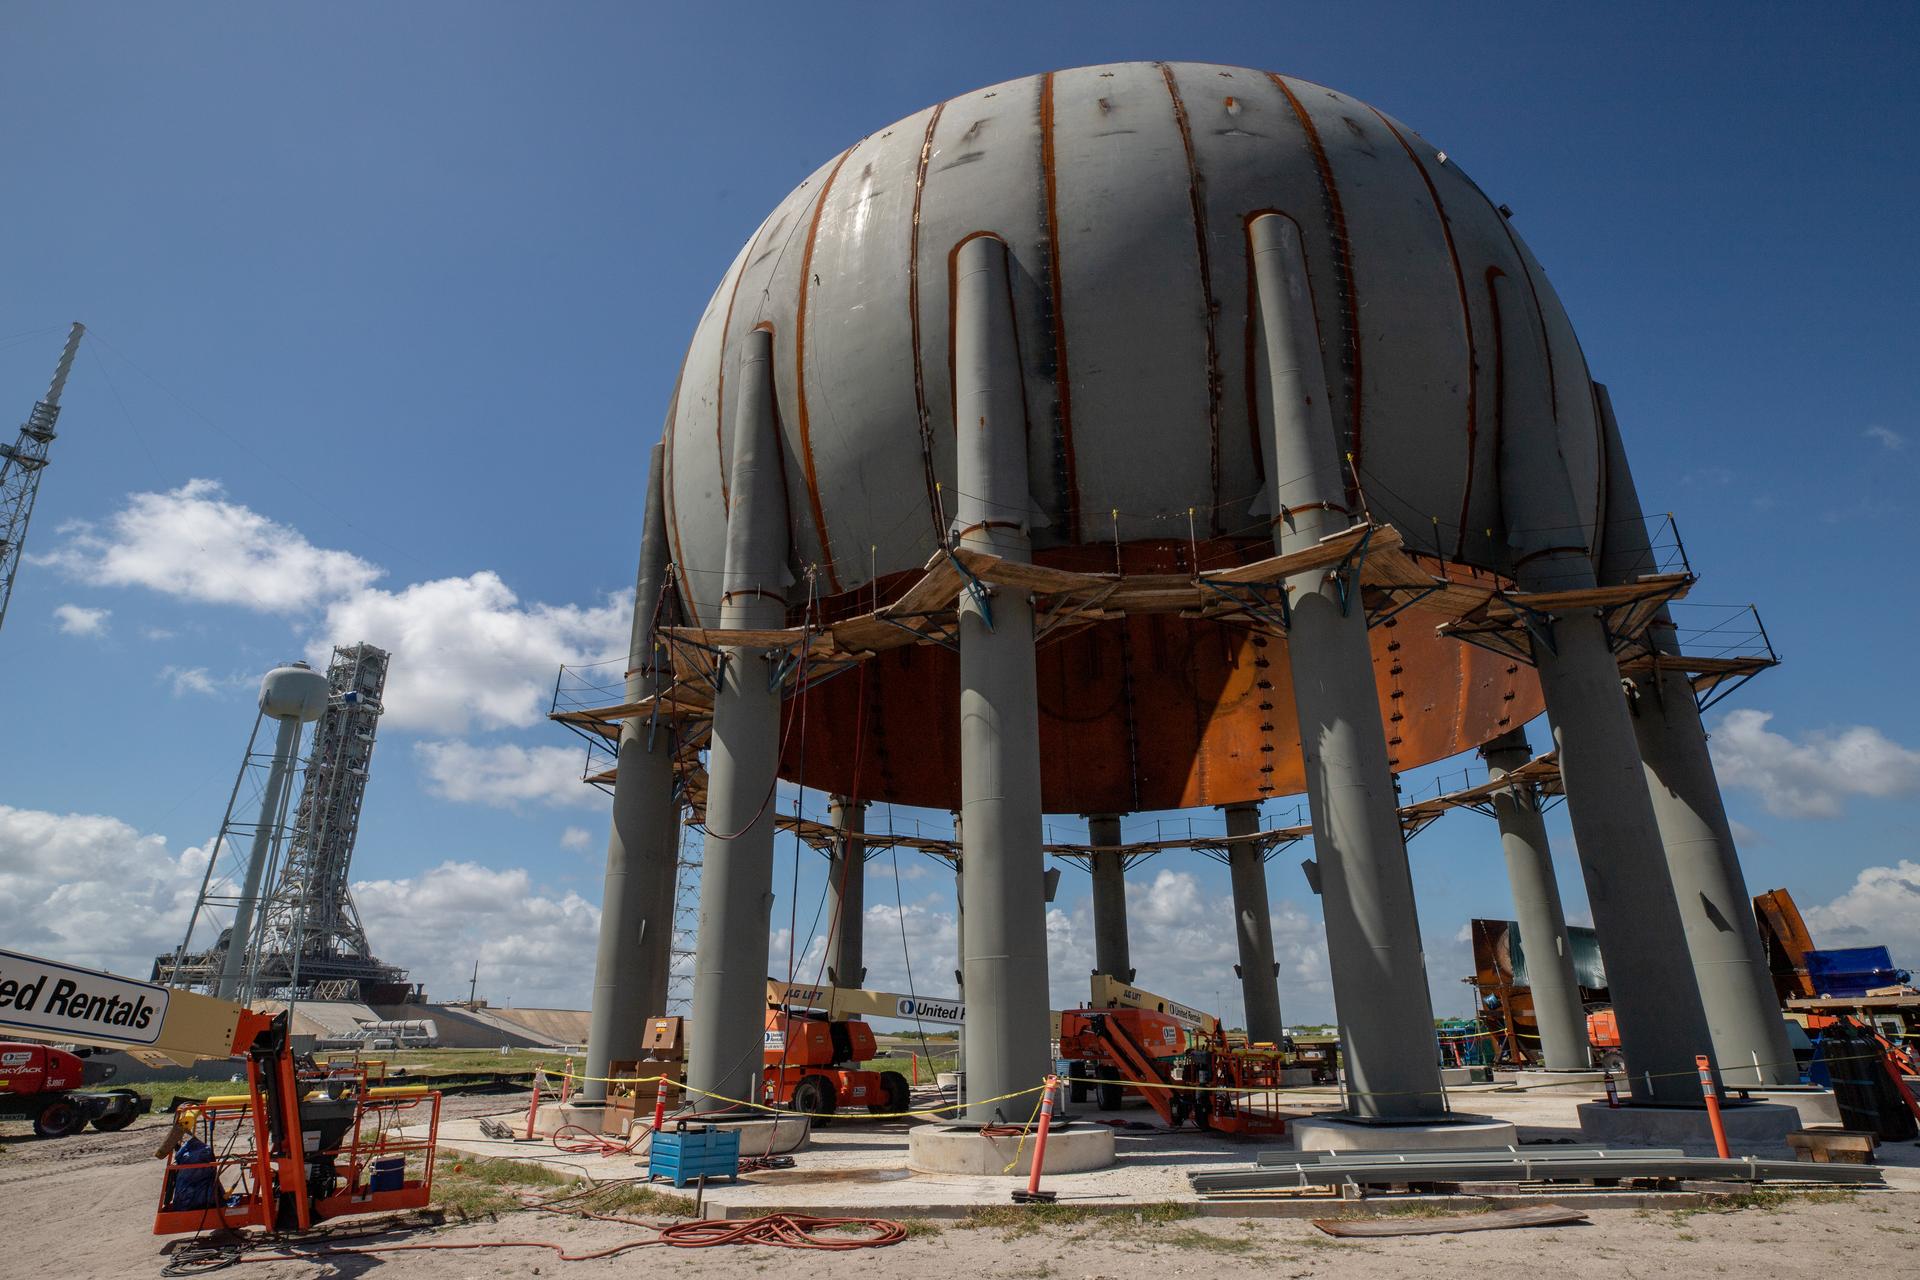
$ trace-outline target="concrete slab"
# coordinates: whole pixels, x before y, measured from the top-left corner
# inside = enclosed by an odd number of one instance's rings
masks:
[[[1473,1072],[1471,1067],[1441,1067],[1441,1077],[1443,1086],[1448,1087],[1464,1086],[1473,1082]]]
[[[907,1167],[910,1134],[921,1122],[848,1118],[813,1132],[794,1169],[743,1175],[739,1182],[708,1186],[707,1212],[749,1217],[787,1206],[815,1212],[899,1217],[964,1215],[976,1207],[1007,1204],[1015,1177],[915,1172]],[[1086,1172],[1048,1176],[1045,1186],[1073,1204],[1121,1209],[1171,1202],[1192,1206],[1202,1215],[1257,1216],[1325,1213],[1327,1198],[1275,1205],[1252,1201],[1198,1202],[1186,1177],[1190,1171],[1250,1168],[1259,1150],[1287,1146],[1286,1137],[1245,1138],[1194,1129],[1168,1130],[1140,1108],[1097,1113],[1100,1120],[1115,1124],[1113,1165]],[[439,1135],[444,1148],[497,1158],[532,1161],[562,1173],[600,1181],[645,1175],[644,1137],[627,1153],[563,1152],[546,1140],[529,1143],[486,1139],[476,1118],[443,1119]],[[1580,1094],[1563,1091],[1520,1092],[1497,1083],[1448,1091],[1457,1107],[1515,1123],[1521,1144],[1584,1142],[1577,1116]],[[1883,1144],[1875,1155],[1891,1189],[1920,1193],[1920,1143]],[[1595,1207],[1679,1207],[1701,1201],[1666,1192],[1630,1193],[1566,1188],[1560,1194],[1590,1196],[1577,1202]],[[1335,1113],[1341,1101],[1337,1089],[1288,1089],[1283,1099],[1299,1112]],[[1472,1185],[1465,1193],[1490,1197],[1490,1203],[1524,1202],[1538,1191]],[[523,1095],[501,1097],[498,1118],[512,1126],[525,1123]],[[1783,1137],[1777,1146],[1739,1144],[1742,1154],[1792,1159]],[[1704,1125],[1696,1140],[1653,1144],[1683,1147],[1696,1156],[1713,1153]],[[920,1108],[939,1104],[941,1097],[923,1086],[913,1099]],[[1723,1193],[1707,1184],[1687,1184],[1709,1196]],[[1469,1145],[1503,1145],[1483,1135]]]
[[[976,1128],[919,1125],[908,1134],[907,1168],[914,1173],[1026,1177],[1030,1171],[1035,1146],[1032,1135],[986,1136]],[[1042,1174],[1071,1174],[1106,1168],[1115,1163],[1115,1132],[1105,1125],[1076,1125],[1050,1133],[1042,1167]]]
[[[1603,1102],[1589,1102],[1576,1107],[1583,1137],[1612,1145],[1673,1146],[1712,1146],[1713,1138],[1706,1108],[1627,1105],[1612,1109]],[[1738,1154],[1751,1154],[1754,1148],[1785,1147],[1786,1134],[1801,1127],[1800,1113],[1794,1107],[1776,1104],[1730,1102],[1722,1105],[1723,1123],[1730,1147]]]
[[[1573,1070],[1563,1071],[1527,1069],[1513,1072],[1512,1082],[1514,1086],[1531,1091],[1546,1090],[1580,1092],[1597,1097],[1604,1094],[1604,1073],[1600,1071]]]
[[[1519,1144],[1517,1125],[1510,1121],[1477,1115],[1457,1115],[1447,1120],[1428,1123],[1398,1124],[1370,1124],[1333,1116],[1316,1116],[1290,1121],[1287,1128],[1293,1149],[1301,1151],[1377,1151],[1400,1150],[1486,1150]]]
[[[1747,1097],[1753,1101],[1794,1107],[1799,1114],[1802,1127],[1825,1125],[1842,1125],[1842,1119],[1836,1096],[1831,1089],[1808,1088],[1745,1091]]]

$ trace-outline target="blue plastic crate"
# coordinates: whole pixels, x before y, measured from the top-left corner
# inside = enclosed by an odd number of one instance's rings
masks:
[[[649,1180],[656,1177],[671,1179],[676,1188],[683,1188],[701,1177],[737,1179],[739,1162],[740,1130],[708,1125],[672,1127],[654,1135],[650,1148],[648,1170]]]

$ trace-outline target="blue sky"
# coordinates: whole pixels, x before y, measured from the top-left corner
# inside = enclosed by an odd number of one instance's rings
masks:
[[[1910,833],[1920,774],[1911,645],[1920,617],[1905,547],[1916,531],[1920,270],[1913,247],[1916,15],[1909,5],[1506,6],[743,5],[79,6],[15,2],[0,17],[10,71],[0,82],[0,168],[11,177],[0,301],[0,407],[22,416],[43,386],[68,320],[89,323],[24,569],[0,644],[0,933],[122,968],[176,932],[179,856],[210,837],[248,729],[257,674],[346,627],[409,635],[410,706],[385,726],[357,864],[379,945],[449,992],[477,954],[494,997],[576,1004],[586,996],[605,804],[564,784],[554,751],[574,743],[537,717],[556,664],[617,649],[638,538],[645,463],[683,346],[716,279],[765,211],[827,155],[925,104],[982,84],[1055,67],[1141,57],[1255,64],[1336,86],[1412,123],[1508,205],[1571,313],[1594,372],[1611,387],[1647,506],[1678,512],[1705,602],[1758,603],[1784,664],[1711,715],[1752,887],[1789,886],[1836,941],[1886,940],[1920,966],[1920,859]],[[1509,911],[1492,824],[1463,813],[1417,838],[1411,852],[1441,1009],[1459,1011],[1463,921]],[[1225,875],[1204,860],[1170,854],[1136,874],[1142,937],[1183,957],[1141,980],[1238,1010],[1214,950]],[[1272,867],[1289,1013],[1325,1017],[1314,902],[1294,867],[1303,850]],[[936,985],[948,880],[915,858],[901,892]],[[1078,956],[1085,881],[1067,873],[1056,943]],[[818,896],[819,863],[806,859],[797,900],[803,927]],[[1561,819],[1560,874],[1575,913],[1583,900]],[[883,856],[868,900],[892,898],[891,865]],[[898,980],[877,932],[869,965]],[[310,606],[274,593],[324,583]]]

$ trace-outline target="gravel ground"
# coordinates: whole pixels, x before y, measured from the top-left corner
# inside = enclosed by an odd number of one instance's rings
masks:
[[[1842,1264],[1874,1275],[1914,1275],[1920,1250],[1920,1192],[1902,1191],[1807,1199],[1722,1211],[1595,1211],[1590,1225],[1369,1241],[1335,1240],[1303,1220],[1207,1218],[1164,1221],[1151,1214],[1031,1217],[1004,1224],[1011,1207],[995,1210],[996,1226],[918,1225],[910,1239],[891,1248],[850,1252],[832,1263],[835,1278],[933,1272],[1010,1280],[1157,1280],[1184,1275],[1399,1277],[1442,1266],[1468,1274],[1522,1267],[1528,1274],[1591,1274],[1596,1265],[1630,1277],[1685,1272],[1753,1277],[1810,1275]],[[159,1169],[151,1154],[167,1123],[156,1116],[118,1134],[92,1133],[54,1142],[37,1141],[10,1123],[0,1137],[0,1280],[104,1280],[161,1274],[168,1243],[149,1234]],[[331,1256],[250,1264],[245,1279],[376,1276],[438,1280],[475,1276],[589,1276],[660,1263],[658,1248],[563,1265],[553,1249],[515,1247]],[[546,1240],[571,1253],[591,1253],[648,1235],[640,1227],[532,1212],[520,1212],[434,1230],[365,1238],[366,1224],[347,1220],[336,1226],[338,1248],[396,1243],[472,1244]],[[671,1266],[695,1275],[788,1269],[810,1263],[768,1247],[677,1250]],[[517,1111],[513,1097],[448,1098],[450,1119]],[[873,1197],[895,1199],[882,1184]]]

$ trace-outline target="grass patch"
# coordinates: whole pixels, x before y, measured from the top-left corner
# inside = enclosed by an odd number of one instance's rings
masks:
[[[617,1182],[603,1185],[571,1202],[569,1206],[591,1212],[624,1215],[638,1214],[692,1217],[696,1206],[691,1198],[665,1191],[637,1182]]]
[[[1460,1203],[1423,1203],[1383,1204],[1377,1209],[1370,1212],[1337,1215],[1344,1219],[1386,1217],[1433,1218],[1476,1215],[1492,1212],[1496,1206],[1485,1202],[1464,1202]]]
[[[1267,1242],[1257,1237],[1218,1235],[1190,1225],[1157,1234],[1157,1242],[1179,1249],[1196,1249],[1218,1253],[1243,1256],[1263,1252]]]
[[[550,1194],[579,1180],[573,1175],[565,1174],[534,1163],[442,1153],[437,1157],[434,1175],[434,1203],[450,1214],[465,1220],[520,1210],[522,1194]]]
[[[1790,1204],[1801,1203],[1844,1203],[1853,1201],[1858,1194],[1857,1188],[1845,1187],[1810,1191],[1798,1191],[1770,1188],[1756,1188],[1747,1192],[1698,1205],[1678,1208],[1671,1211],[1672,1220],[1679,1222],[1698,1214],[1722,1214],[1747,1210],[1776,1211]]]
[[[1044,1227],[1069,1225],[1084,1222],[1094,1215],[1094,1211],[1086,1206],[1047,1204],[985,1206],[974,1209],[956,1225],[968,1229],[1003,1229],[1010,1237],[1036,1233]]]
[[[966,1229],[1001,1229],[1011,1237],[1033,1234],[1045,1227],[1060,1227],[1100,1220],[1103,1235],[1123,1234],[1128,1227],[1164,1225],[1198,1216],[1197,1206],[1172,1202],[1160,1202],[1130,1208],[1100,1209],[1083,1205],[1051,1203],[1024,1205],[1009,1204],[976,1208],[956,1225]]]
[[[430,1083],[437,1078],[496,1074],[525,1075],[537,1064],[548,1069],[550,1082],[557,1086],[566,1056],[549,1050],[514,1049],[504,1055],[496,1050],[451,1049],[423,1049],[380,1052],[362,1055],[362,1062],[385,1064],[388,1083],[411,1082]],[[164,1105],[175,1097],[203,1100],[213,1096],[246,1094],[243,1065],[235,1061],[229,1074],[241,1075],[241,1080],[166,1080],[135,1082],[112,1081],[110,1087],[131,1089]],[[330,1057],[347,1058],[346,1053],[321,1051],[317,1056],[323,1062]],[[584,1059],[575,1057],[575,1071],[584,1071]]]

